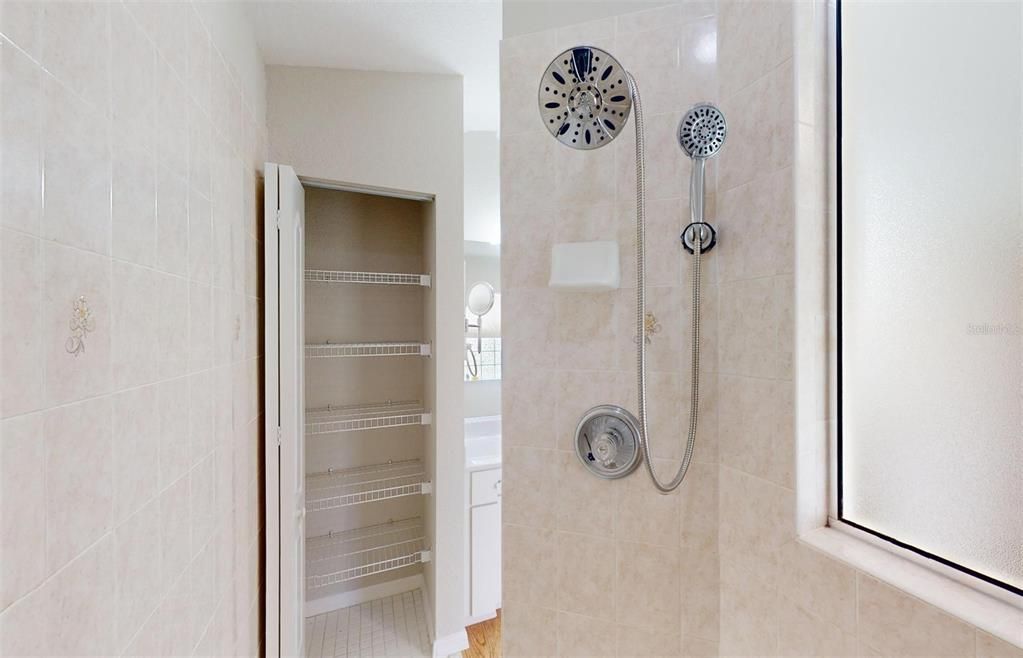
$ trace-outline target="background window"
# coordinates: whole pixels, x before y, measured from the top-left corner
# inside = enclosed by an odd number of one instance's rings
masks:
[[[1023,219],[1023,120],[1021,114],[1023,3],[842,2],[840,7],[839,198],[839,519],[1023,594]]]

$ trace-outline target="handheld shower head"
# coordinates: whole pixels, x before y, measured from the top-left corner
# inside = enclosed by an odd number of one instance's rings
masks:
[[[704,103],[692,107],[683,117],[678,128],[678,140],[682,149],[691,159],[705,159],[715,156],[723,146],[727,132],[727,125],[723,114],[716,106]]]
[[[559,142],[574,149],[589,150],[607,145],[619,134],[627,121],[632,107],[632,102],[626,71],[616,59],[607,52],[595,47],[580,46],[564,51],[552,61],[543,74],[538,91],[538,101],[541,118],[548,130]]]
[[[678,141],[681,148],[693,161],[690,188],[691,222],[684,230],[681,236],[684,248],[691,253],[695,251],[698,235],[701,252],[709,251],[716,245],[716,232],[709,224],[704,223],[704,180],[706,160],[718,154],[724,143],[727,133],[727,126],[724,115],[716,106],[706,103],[702,103],[694,106],[684,115],[678,126]]]

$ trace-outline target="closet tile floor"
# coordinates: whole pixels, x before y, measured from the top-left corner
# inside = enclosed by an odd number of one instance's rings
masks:
[[[432,643],[428,633],[422,589],[415,590],[307,618],[305,622],[306,658],[402,657],[432,656]]]

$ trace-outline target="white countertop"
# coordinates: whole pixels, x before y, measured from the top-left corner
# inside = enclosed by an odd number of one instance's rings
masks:
[[[466,471],[475,471],[501,467],[501,416],[491,416],[489,417],[469,418],[465,419],[465,465]]]
[[[476,460],[467,460],[465,468],[466,472],[471,472],[500,468],[502,464],[501,457],[497,456],[498,457],[483,458]]]

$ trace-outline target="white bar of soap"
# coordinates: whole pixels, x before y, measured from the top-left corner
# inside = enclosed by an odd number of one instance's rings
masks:
[[[549,287],[564,290],[580,292],[597,292],[615,290],[620,287],[619,245],[617,241],[592,241],[590,242],[560,243],[553,245]]]

